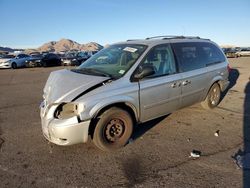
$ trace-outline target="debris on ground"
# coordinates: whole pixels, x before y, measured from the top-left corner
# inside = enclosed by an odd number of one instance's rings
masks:
[[[189,157],[195,158],[199,158],[201,155],[201,151],[195,150],[194,150],[191,152]]]
[[[250,153],[247,153],[243,154],[238,154],[232,158],[236,159],[235,160],[235,162],[239,168],[244,169],[250,169]]]
[[[218,129],[214,134],[214,136],[218,137],[220,132]]]

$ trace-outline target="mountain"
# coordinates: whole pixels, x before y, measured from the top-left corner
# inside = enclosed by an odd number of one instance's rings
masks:
[[[68,39],[62,39],[58,41],[52,41],[48,42],[37,48],[29,49],[25,49],[24,51],[25,53],[38,52],[47,52],[45,51],[56,52],[73,50],[94,51],[98,51],[102,49],[104,47],[98,43],[92,42],[85,44],[80,44],[72,40]],[[0,51],[13,53],[15,51],[21,51],[24,49],[14,49],[6,47],[1,47],[0,45]]]
[[[99,44],[94,42],[92,42],[85,44],[81,45],[81,50],[88,51],[98,51],[102,49],[103,47],[103,46]]]
[[[78,50],[92,51],[99,50],[103,48],[103,46],[97,43],[93,42],[92,42],[85,44],[80,44],[72,40],[68,39],[62,39],[58,41],[52,41],[44,44],[38,48],[33,50],[40,51],[54,51],[58,52],[61,51]]]
[[[7,47],[1,47],[0,45],[0,51],[5,52],[10,52],[11,53],[15,51],[21,51],[24,49],[14,49]]]

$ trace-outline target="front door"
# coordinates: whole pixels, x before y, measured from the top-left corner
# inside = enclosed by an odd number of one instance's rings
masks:
[[[181,88],[179,84],[181,80],[180,74],[177,74],[175,62],[173,54],[170,45],[165,44],[157,46],[150,50],[150,51],[139,66],[140,69],[144,66],[153,66],[155,70],[155,74],[144,79],[139,81],[139,85],[140,89],[139,88],[140,110],[140,121],[143,122],[165,115],[170,113],[174,111],[180,107],[180,102]]]

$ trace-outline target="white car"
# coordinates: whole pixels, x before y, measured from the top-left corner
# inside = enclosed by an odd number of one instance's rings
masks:
[[[24,54],[19,54],[14,58],[10,59],[1,63],[0,64],[0,68],[10,68],[15,69],[21,67],[25,67],[26,65],[26,61],[31,59],[31,56]]]
[[[248,48],[244,48],[239,51],[235,53],[238,55],[238,57],[243,56],[250,56],[250,49]]]
[[[3,55],[5,56],[1,56],[0,59],[0,68],[9,68],[9,62],[8,61],[16,56],[10,55]]]

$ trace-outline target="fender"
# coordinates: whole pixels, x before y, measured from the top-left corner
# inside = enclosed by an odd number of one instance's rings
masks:
[[[133,110],[137,122],[139,119],[139,103],[136,103],[134,98],[127,96],[115,96],[111,98],[106,98],[108,99],[104,100],[103,101],[98,103],[94,106],[92,108],[89,113],[89,116],[93,118],[94,117],[104,108],[108,106],[117,104],[118,103],[124,103]]]
[[[205,92],[205,95],[203,99],[204,101],[211,87],[215,82],[219,82],[219,81],[223,80],[223,77],[219,75],[218,75],[214,77],[209,84],[209,86]]]
[[[210,85],[209,90],[210,88],[213,84],[213,83],[223,80],[223,77],[219,75],[218,75],[214,77],[210,83]]]

